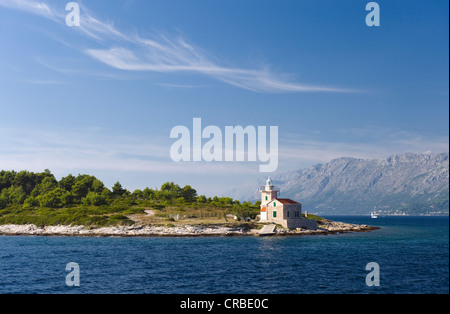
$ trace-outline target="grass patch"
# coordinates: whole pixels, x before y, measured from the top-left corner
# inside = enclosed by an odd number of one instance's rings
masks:
[[[96,226],[101,227],[119,225],[129,225],[135,223],[122,213],[117,213],[114,208],[107,208],[106,206],[96,207],[82,207],[74,207],[55,209],[45,208],[15,209],[0,210],[0,225],[11,224],[21,225],[32,224],[39,226],[73,225]]]
[[[313,220],[317,220],[318,222],[326,220],[325,218],[315,215],[311,214],[308,213],[308,217],[307,219]],[[305,218],[305,216],[306,215],[302,214],[302,217]]]

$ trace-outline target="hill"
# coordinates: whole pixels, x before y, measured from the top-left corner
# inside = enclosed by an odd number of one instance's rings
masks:
[[[82,174],[77,176],[69,175],[58,181],[48,169],[41,173],[35,173],[27,171],[0,171],[0,225],[12,224],[19,225],[33,224],[39,226],[75,225],[96,226],[133,225],[137,220],[152,224],[165,224],[175,222],[174,217],[179,217],[184,223],[193,219],[196,223],[203,222],[227,221],[227,215],[254,218],[259,212],[259,202],[253,204],[249,202],[242,203],[227,197],[207,197],[203,195],[198,196],[197,191],[188,185],[182,187],[172,182],[164,183],[159,190],[148,188],[131,192],[126,189],[118,182],[110,189],[104,186],[103,182],[93,176]]]
[[[366,214],[375,207],[381,213],[390,214],[428,215],[449,213],[449,153],[436,154],[426,153],[421,154],[411,153],[406,153],[379,159],[373,159],[339,158],[325,164],[318,164],[305,169],[292,172],[286,172],[272,178],[276,185],[280,186],[282,195],[296,200],[302,203],[305,210],[320,214]],[[254,184],[251,188],[249,184],[239,189],[245,193],[239,193],[237,189],[228,194],[238,199],[259,199],[255,187],[262,185],[262,181]]]

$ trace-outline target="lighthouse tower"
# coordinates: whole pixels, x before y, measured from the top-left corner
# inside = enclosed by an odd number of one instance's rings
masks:
[[[277,187],[273,186],[271,178],[269,177],[266,181],[266,182],[265,186],[261,187],[260,186],[261,200],[261,206],[260,219],[261,221],[265,221],[268,219],[267,214],[267,205],[273,200],[277,198],[281,190]]]

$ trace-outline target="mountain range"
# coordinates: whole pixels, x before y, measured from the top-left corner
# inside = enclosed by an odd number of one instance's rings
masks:
[[[322,214],[367,214],[374,209],[380,214],[435,215],[449,215],[449,153],[432,154],[433,153],[406,153],[379,159],[361,159],[344,157],[336,159],[324,164],[318,164],[305,169],[281,173],[272,177],[273,183],[281,188],[281,197],[293,199],[302,203],[304,209],[311,213]],[[258,187],[264,185],[265,178],[254,182],[250,182],[229,192],[236,199],[259,200]]]

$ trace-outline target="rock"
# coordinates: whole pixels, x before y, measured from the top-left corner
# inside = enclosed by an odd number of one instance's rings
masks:
[[[259,230],[248,230],[242,227],[209,226],[189,225],[180,225],[172,227],[162,226],[144,226],[137,224],[132,226],[118,226],[95,228],[80,226],[54,226],[38,227],[34,225],[4,225],[0,226],[0,235],[37,235],[70,236],[210,236],[233,235],[249,235],[258,234]],[[288,230],[277,226],[277,235],[296,235],[319,234],[356,231],[367,231],[377,229],[366,225],[357,225],[328,221],[316,230]]]

